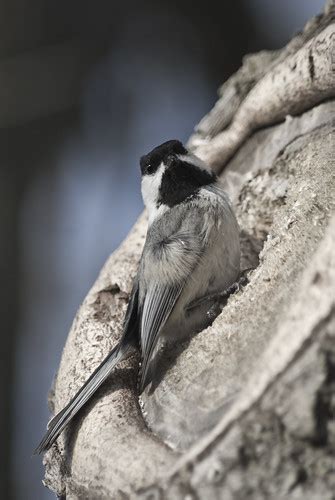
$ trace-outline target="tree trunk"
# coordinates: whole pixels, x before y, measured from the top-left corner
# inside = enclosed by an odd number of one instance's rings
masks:
[[[85,499],[167,498],[172,499],[282,499],[332,499],[335,491],[334,459],[335,445],[335,219],[332,215],[335,197],[334,152],[335,42],[334,1],[329,1],[322,15],[309,21],[304,30],[280,51],[247,56],[241,69],[222,86],[216,107],[201,121],[188,145],[219,173],[232,199],[241,229],[242,268],[250,268],[248,285],[232,296],[213,325],[167,356],[162,379],[153,394],[143,393],[139,406],[137,387],[138,357],[134,356],[121,364],[45,457],[46,475],[45,484],[64,499]],[[132,281],[140,256],[146,230],[146,217],[144,213],[123,244],[108,260],[76,316],[66,344],[50,400],[51,412],[58,412],[78,389],[119,339]]]

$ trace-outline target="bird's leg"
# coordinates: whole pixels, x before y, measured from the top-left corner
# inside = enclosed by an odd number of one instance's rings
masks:
[[[225,305],[229,297],[240,290],[242,286],[243,287],[247,285],[249,281],[247,275],[253,268],[249,268],[242,271],[241,272],[236,282],[231,285],[225,290],[221,292],[210,294],[204,296],[191,301],[185,310],[188,312],[206,303],[215,303],[211,306],[210,310],[217,305]]]

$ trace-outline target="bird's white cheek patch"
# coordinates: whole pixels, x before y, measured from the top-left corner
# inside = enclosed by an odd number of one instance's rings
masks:
[[[165,167],[163,163],[162,163],[157,170],[153,175],[147,175],[143,176],[142,181],[141,187],[143,200],[146,207],[148,211],[149,220],[149,224],[151,224],[155,218],[156,218],[166,211],[168,207],[164,205],[157,206],[159,195],[159,190],[161,183],[162,176],[164,172]]]

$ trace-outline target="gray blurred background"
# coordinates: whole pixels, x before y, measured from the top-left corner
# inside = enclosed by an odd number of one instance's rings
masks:
[[[314,14],[322,10],[322,0],[256,0],[152,1],[18,0],[2,0],[0,4],[0,263],[2,282],[0,294],[1,326],[0,357],[0,388],[1,394],[0,499],[41,500],[54,498],[42,485],[43,468],[39,457],[30,457],[43,433],[48,419],[47,394],[59,362],[66,336],[76,311],[106,258],[122,240],[142,210],[138,157],[157,144],[171,138],[187,139],[194,126],[215,102],[217,87],[238,68],[245,53],[259,50],[279,48]]]

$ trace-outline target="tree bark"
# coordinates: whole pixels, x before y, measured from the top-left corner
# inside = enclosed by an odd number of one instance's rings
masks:
[[[283,498],[332,499],[335,491],[334,461],[335,441],[335,220],[334,216],[335,184],[334,165],[335,51],[334,1],[327,2],[323,14],[309,21],[304,30],[283,49],[274,53],[265,52],[245,58],[242,68],[222,86],[218,103],[201,122],[188,145],[219,173],[233,201],[241,230],[242,268],[251,268],[248,285],[232,296],[213,325],[167,355],[164,363],[162,379],[152,394],[144,393],[139,404],[137,389],[138,356],[134,356],[120,366],[45,457],[45,484],[61,497],[69,499],[122,499],[131,498],[206,499]],[[50,399],[51,412],[59,412],[119,339],[132,281],[140,256],[146,232],[146,217],[144,213],[123,244],[108,260],[76,316],[65,347]]]

